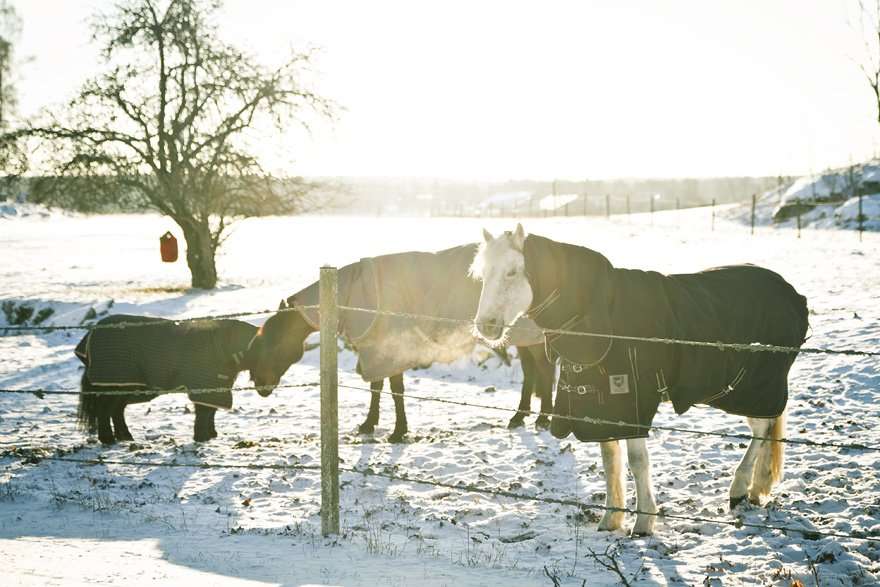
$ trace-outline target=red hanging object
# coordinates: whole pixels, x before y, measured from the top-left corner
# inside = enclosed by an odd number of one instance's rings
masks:
[[[175,262],[178,258],[178,245],[177,240],[172,233],[169,231],[160,237],[160,249],[162,261],[170,263]]]

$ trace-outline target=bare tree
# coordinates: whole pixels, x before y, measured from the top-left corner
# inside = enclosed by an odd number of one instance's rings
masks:
[[[12,79],[14,47],[21,30],[21,21],[16,12],[13,5],[6,0],[0,0],[0,131],[4,130],[7,124],[12,110],[15,106],[16,100],[15,88]]]
[[[112,203],[154,209],[176,221],[184,235],[193,288],[214,288],[217,281],[215,254],[233,220],[249,216],[296,212],[308,186],[300,180],[275,178],[267,172],[256,153],[257,143],[266,141],[256,129],[283,130],[288,122],[302,119],[304,113],[332,116],[333,105],[301,83],[311,61],[311,53],[294,53],[282,65],[268,69],[243,52],[221,40],[212,19],[222,3],[218,0],[121,0],[110,14],[100,15],[92,23],[93,37],[102,47],[102,73],[84,83],[79,93],[60,114],[45,112],[41,119],[10,134],[16,140],[34,141],[43,146],[40,155],[50,163],[33,189],[35,200],[93,210]]]
[[[4,139],[4,133],[10,126],[17,101],[17,97],[13,81],[15,49],[21,30],[21,21],[16,12],[13,5],[6,0],[0,0],[0,201],[6,200],[9,193],[13,193],[18,177],[26,170],[26,160],[24,152],[16,142]]]
[[[851,22],[851,26],[862,36],[864,47],[863,55],[856,60],[874,95],[874,101],[877,108],[877,120],[880,124],[880,0],[857,0],[858,8],[858,22]]]

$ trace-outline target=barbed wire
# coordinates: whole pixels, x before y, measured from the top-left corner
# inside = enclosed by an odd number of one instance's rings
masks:
[[[578,509],[649,516],[666,519],[722,525],[738,528],[750,528],[799,534],[807,539],[828,538],[843,538],[880,544],[880,538],[858,534],[748,522],[741,519],[733,520],[670,513],[661,508],[657,513],[632,508],[586,503],[575,499],[538,496],[484,487],[462,482],[452,483],[384,471],[377,471],[372,468],[339,467],[340,472],[437,487],[464,493],[476,493],[518,500],[574,507]],[[17,457],[28,464],[36,464],[42,460],[46,460],[91,465],[111,465],[142,467],[160,467],[206,469],[289,470],[321,470],[321,465],[238,463],[186,463],[155,461],[132,461],[96,458],[92,459],[60,456],[47,456],[29,455]]]
[[[880,446],[875,446],[858,443],[844,443],[815,441],[806,439],[776,438],[738,433],[721,432],[660,425],[632,423],[592,417],[588,416],[580,417],[552,414],[541,412],[466,402],[435,397],[414,395],[405,393],[381,390],[375,390],[338,383],[338,387],[364,392],[377,393],[414,399],[418,401],[429,401],[454,405],[500,411],[520,413],[530,415],[545,415],[567,421],[594,424],[636,428],[647,430],[654,430],[745,440],[757,440],[816,447],[849,449],[870,452],[880,452]]]
[[[858,349],[832,349],[809,347],[795,347],[758,343],[732,343],[705,341],[697,341],[684,339],[657,337],[647,337],[546,328],[535,329],[529,326],[520,326],[515,323],[505,325],[505,329],[516,330],[537,334],[554,334],[618,340],[714,348],[720,350],[729,350],[755,352],[763,352],[820,354],[880,357],[880,351],[870,351]],[[452,318],[445,318],[413,313],[363,308],[339,304],[338,309],[392,317],[399,317],[417,320],[424,320],[451,323],[468,324],[475,326],[481,324],[472,320]]]
[[[488,405],[428,396],[382,390],[375,390],[346,384],[338,383],[339,388],[401,397],[421,401],[428,401],[452,405],[537,416],[542,414],[567,421],[594,424],[635,428],[741,440],[757,440],[822,448],[833,448],[855,450],[870,452],[880,452],[880,446],[867,445],[862,443],[848,443],[816,441],[807,439],[776,438],[739,433],[702,430],[682,427],[650,424],[631,423],[588,416],[580,417],[551,414],[516,408]],[[154,390],[91,390],[81,391],[72,388],[47,390],[41,389],[0,389],[0,394],[30,394],[41,398],[53,395],[95,395],[106,396],[190,394],[194,395],[232,391],[260,391],[263,387],[253,386],[231,388],[227,387],[217,388]],[[293,384],[279,384],[274,390],[314,387],[319,387],[319,381]]]
[[[97,323],[73,325],[21,325],[1,326],[0,330],[5,336],[7,332],[45,332],[58,331],[81,330],[91,331],[105,329],[122,329],[155,326],[162,323],[158,320],[166,320],[176,323],[181,323],[201,321],[230,319],[292,311],[296,310],[293,308],[285,308],[281,309],[268,309],[220,314],[212,314],[193,317],[177,318],[149,317],[147,318],[156,318],[157,322],[144,321],[130,322],[120,322],[108,324]],[[301,306],[306,309],[317,308],[319,306]]]
[[[699,341],[684,339],[661,337],[648,337],[558,329],[536,329],[532,327],[509,324],[504,328],[531,333],[536,335],[553,334],[628,341],[689,346],[748,352],[762,352],[818,354],[871,357],[880,357],[880,352],[860,349],[836,349],[812,347],[797,347],[759,343],[732,343],[720,341]],[[120,322],[111,324],[26,326],[8,326],[0,327],[0,331],[22,332],[68,330],[122,329],[136,327],[155,326],[155,322]],[[481,324],[470,319],[448,318],[415,313],[365,308],[345,305],[337,305],[340,310],[360,312],[383,316],[469,325],[475,327]],[[299,305],[291,308],[269,309],[175,319],[167,319],[176,323],[209,320],[228,319],[277,313],[294,312],[311,309],[319,309],[319,305]]]
[[[41,399],[46,396],[59,395],[90,395],[105,396],[150,395],[158,396],[176,394],[198,395],[224,392],[259,391],[266,389],[266,386],[245,386],[237,387],[227,386],[225,387],[199,388],[188,389],[182,387],[170,389],[152,389],[146,388],[128,389],[82,390],[76,388],[48,389],[37,388],[29,389],[0,388],[0,394],[29,394],[37,396]],[[300,388],[318,386],[320,382],[307,382],[309,383],[287,384],[278,385],[274,389]]]

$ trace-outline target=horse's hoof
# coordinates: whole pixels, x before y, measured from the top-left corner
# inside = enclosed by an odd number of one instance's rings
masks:
[[[215,436],[207,435],[194,435],[193,439],[194,439],[195,442],[206,442],[211,440]]]
[[[633,537],[643,537],[653,535],[654,529],[654,519],[652,517],[647,519],[637,519],[637,520],[630,534]]]
[[[536,429],[541,430],[545,430],[549,429],[551,425],[551,421],[549,417],[542,414],[536,419],[535,424]]]
[[[394,432],[387,438],[388,442],[393,444],[402,443],[407,432]]]
[[[513,417],[509,420],[507,427],[509,429],[515,429],[524,426],[525,422],[525,416],[518,414]]]
[[[375,424],[365,422],[358,427],[358,434],[373,434],[375,429]]]
[[[119,441],[132,441],[134,440],[131,434],[130,433],[126,433],[120,434],[121,433],[116,433],[116,439]]]
[[[598,528],[599,531],[614,531],[619,529],[623,526],[624,518],[623,512],[612,512],[606,511],[599,523]]]
[[[746,495],[734,497],[732,495],[729,499],[729,509],[732,511],[741,504],[747,499]]]
[[[110,437],[104,436],[99,436],[99,440],[103,445],[107,445],[107,446],[115,444],[116,440],[114,436],[108,436]]]

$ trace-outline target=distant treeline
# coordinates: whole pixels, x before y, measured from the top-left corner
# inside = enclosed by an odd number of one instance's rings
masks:
[[[524,180],[495,182],[416,178],[317,178],[317,184],[327,186],[327,200],[334,211],[345,212],[380,213],[430,212],[435,214],[468,215],[485,211],[487,207],[517,206],[519,212],[538,211],[538,201],[549,195],[578,195],[570,204],[571,213],[601,213],[605,212],[607,195],[614,214],[623,212],[628,199],[631,212],[650,210],[652,199],[656,210],[710,205],[714,201],[718,204],[749,200],[751,196],[791,183],[788,177],[738,177],[671,179],[630,179],[573,181],[569,180],[543,181]],[[508,204],[503,204],[506,194],[512,195]]]
[[[739,177],[676,179],[630,179],[573,181],[569,180],[545,181],[524,180],[495,182],[420,178],[374,178],[323,177],[285,180],[278,185],[300,193],[308,185],[310,203],[304,210],[321,210],[325,212],[380,214],[408,213],[444,215],[465,215],[512,212],[523,213],[540,213],[540,200],[551,195],[577,195],[569,204],[571,214],[602,214],[609,204],[614,213],[648,211],[652,202],[655,210],[684,208],[749,200],[752,194],[759,194],[791,183],[788,177]],[[30,177],[5,184],[0,199],[42,202],[45,185],[53,184],[55,196],[50,203],[63,208],[87,212],[133,212],[147,208],[144,202],[121,189],[113,199],[93,197],[98,192],[105,191],[107,186],[97,185],[111,180],[72,178],[66,179]]]

